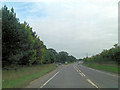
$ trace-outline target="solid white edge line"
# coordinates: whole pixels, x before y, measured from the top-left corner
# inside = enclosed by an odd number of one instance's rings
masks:
[[[42,88],[51,80],[60,72],[58,72],[53,76],[40,87],[41,88]]]

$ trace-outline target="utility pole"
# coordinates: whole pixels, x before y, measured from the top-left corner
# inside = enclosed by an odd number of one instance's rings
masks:
[[[86,53],[86,57],[88,57],[88,53]]]

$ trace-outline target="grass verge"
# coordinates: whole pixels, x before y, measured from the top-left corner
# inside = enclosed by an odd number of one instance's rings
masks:
[[[118,72],[118,67],[120,70],[120,67],[116,66],[118,65],[114,65],[104,64],[106,65],[102,64],[104,65],[95,63],[94,64],[90,63],[83,63],[83,65],[96,69],[97,69],[110,72],[115,73],[117,74]]]
[[[19,68],[17,71],[13,70],[8,70],[10,71],[4,70],[2,72],[2,77],[3,75],[2,80],[2,88],[20,88],[24,87],[28,84],[30,84],[28,83],[35,79],[40,78],[38,77],[42,76],[47,73],[55,69],[56,67],[57,66],[52,64],[48,64],[46,65],[41,65],[37,66],[27,67]]]

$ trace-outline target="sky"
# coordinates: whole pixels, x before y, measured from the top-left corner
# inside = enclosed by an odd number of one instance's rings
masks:
[[[25,21],[30,25],[47,47],[48,48],[54,48],[57,52],[64,51],[68,52],[69,54],[74,56],[77,58],[82,58],[88,56],[86,55],[91,56],[99,53],[103,51],[102,50],[111,48],[114,44],[118,43],[118,0],[38,0],[37,2],[34,0],[28,1],[30,2],[23,0],[17,0],[17,2],[14,0],[3,0],[2,2],[2,6],[6,4],[9,9],[12,7],[14,8],[15,12],[21,23]]]

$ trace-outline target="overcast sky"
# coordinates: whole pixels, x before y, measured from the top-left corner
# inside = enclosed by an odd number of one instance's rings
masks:
[[[78,58],[82,58],[86,56],[88,54],[89,56],[94,55],[99,53],[104,49],[108,49],[118,42],[118,0],[39,0],[39,2],[24,2],[26,1],[20,2],[15,2],[13,0],[10,2],[5,2],[3,1],[2,5],[6,4],[9,8],[9,10],[12,6],[14,8],[18,18],[19,18],[21,22],[25,21],[29,23],[29,24],[37,34],[47,47],[48,48],[53,48],[57,51],[67,51],[71,56],[71,54],[76,57]]]

